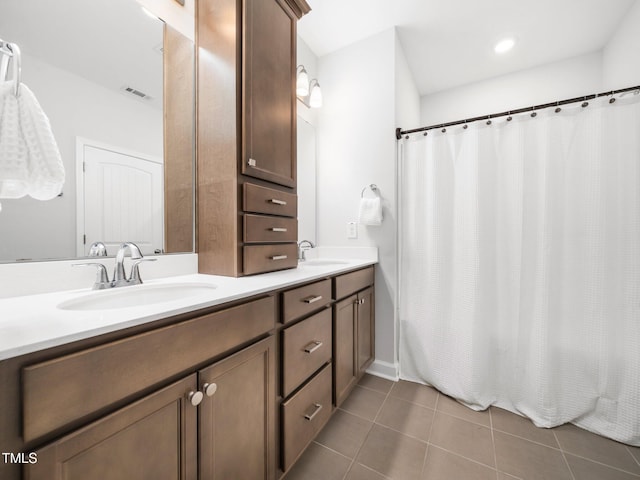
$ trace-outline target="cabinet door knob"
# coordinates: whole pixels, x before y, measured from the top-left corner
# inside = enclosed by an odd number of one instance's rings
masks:
[[[305,414],[304,418],[309,421],[312,421],[313,419],[322,409],[323,408],[321,404],[315,403],[314,406],[314,411],[310,414]]]
[[[188,399],[192,406],[196,407],[197,406],[201,403],[204,397],[203,393],[199,391],[191,391],[188,395]]]
[[[252,167],[256,167],[257,163],[258,162],[254,159],[250,158],[249,159],[247,163],[247,164]]]
[[[323,342],[319,341],[314,341],[304,347],[304,352],[309,354],[314,352],[315,351],[323,345]]]
[[[211,397],[212,396],[216,393],[217,389],[217,384],[215,383],[205,383],[203,386],[203,390],[207,397]]]
[[[284,206],[287,205],[287,202],[282,200],[276,199],[270,199],[269,202],[273,204],[278,205]]]
[[[303,300],[304,303],[311,304],[322,299],[323,297],[320,295],[316,295],[318,296],[314,296],[308,297],[304,299]]]

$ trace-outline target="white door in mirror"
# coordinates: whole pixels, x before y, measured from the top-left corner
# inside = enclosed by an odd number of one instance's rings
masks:
[[[144,255],[161,252],[163,248],[163,166],[160,162],[114,149],[98,147],[85,144],[83,148],[84,168],[84,219],[86,239],[83,248],[86,256],[91,243],[99,240],[105,243],[108,251],[113,254],[125,239],[133,239]]]

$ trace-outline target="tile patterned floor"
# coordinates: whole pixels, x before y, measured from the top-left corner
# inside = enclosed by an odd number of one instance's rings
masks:
[[[474,412],[432,388],[404,381],[396,383],[366,374],[359,384],[290,472],[284,480],[536,480],[640,480],[640,448],[627,446],[585,431],[569,424],[551,429],[538,429],[528,420],[504,410],[493,407],[483,412]]]

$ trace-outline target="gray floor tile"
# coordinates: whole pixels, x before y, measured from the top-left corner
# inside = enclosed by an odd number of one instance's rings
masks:
[[[566,455],[567,461],[576,479],[583,480],[638,480],[640,477],[597,463],[578,457],[572,455],[567,453]]]
[[[488,427],[490,427],[490,417],[489,410],[481,411],[476,411],[463,405],[454,399],[445,395],[441,394],[439,395],[437,405],[437,410],[462,419]]]
[[[394,384],[394,382],[380,377],[368,374],[365,374],[361,379],[358,384],[359,385],[386,394],[390,391]]]
[[[374,425],[357,458],[357,462],[362,464],[394,480],[419,480],[421,473],[427,444],[415,439],[378,425]]]
[[[535,442],[550,446],[550,447],[559,448],[558,442],[557,442],[552,429],[548,429],[536,427],[529,419],[503,409],[491,407],[491,411],[493,428],[497,430],[519,436]]]
[[[363,418],[373,421],[375,418],[387,395],[381,393],[357,386],[356,386],[345,401],[342,404],[340,408]]]
[[[631,454],[625,445],[592,433],[570,424],[566,424],[554,429],[556,435],[562,449],[566,452],[612,466],[635,474],[640,476],[640,467]]]
[[[414,403],[431,408],[435,408],[438,395],[438,391],[431,387],[401,380],[393,385],[393,387],[390,392],[390,395]]]
[[[324,428],[316,438],[316,442],[324,445],[350,458],[354,458],[360,448],[364,442],[373,424],[372,422],[351,414],[342,410],[337,410]]]
[[[497,466],[498,470],[528,480],[572,480],[571,474],[564,459],[561,451],[494,430]]]
[[[386,477],[379,473],[365,466],[355,463],[347,475],[346,480],[386,480],[390,477]]]
[[[312,443],[288,473],[284,480],[342,480],[349,468],[351,461],[345,457],[315,443]]]
[[[491,467],[495,467],[494,451],[491,430],[486,427],[457,418],[448,415],[437,411],[434,419],[431,436],[429,442],[446,450],[448,450],[475,461]]]
[[[628,446],[627,447],[628,449],[632,455],[635,459],[638,464],[640,465],[640,447]]]
[[[422,480],[443,480],[462,479],[485,480],[496,480],[496,471],[490,468],[459,456],[441,449],[431,444],[428,448],[426,460],[422,476]]]
[[[376,419],[376,423],[380,424],[410,436],[415,437],[426,442],[429,438],[434,412],[432,409],[415,404],[391,396],[386,399],[384,404]]]

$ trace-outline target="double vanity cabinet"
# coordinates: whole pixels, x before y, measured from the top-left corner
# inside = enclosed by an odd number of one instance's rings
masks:
[[[0,397],[0,441],[3,451],[24,453],[24,459],[37,457],[37,463],[0,463],[0,478],[38,480],[207,479],[278,479],[291,467],[370,364],[374,355],[373,266],[367,266],[219,305],[12,358],[0,362],[0,377],[3,387]]]

